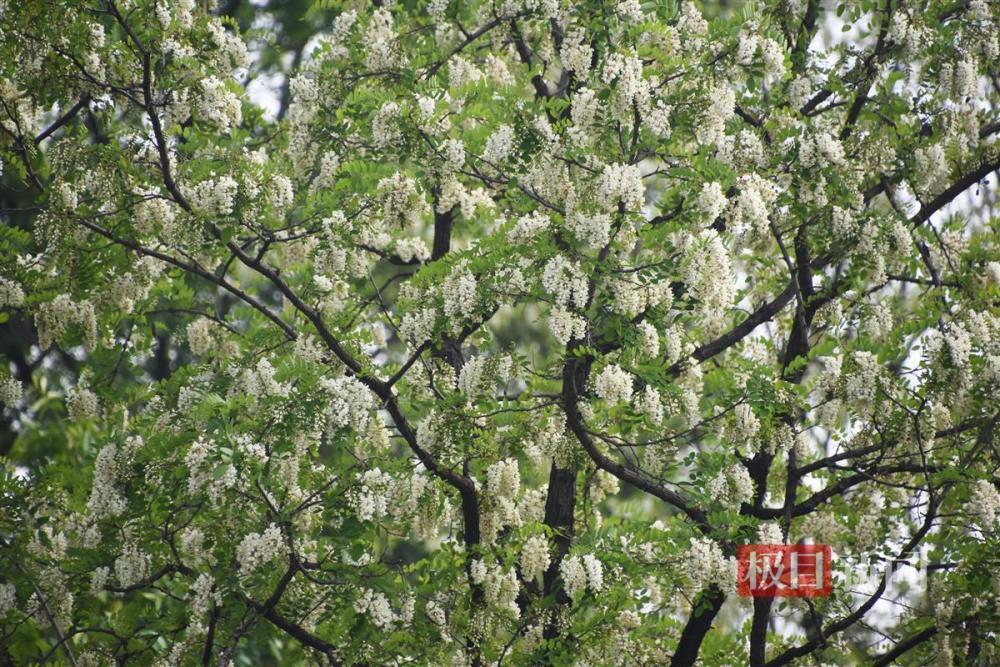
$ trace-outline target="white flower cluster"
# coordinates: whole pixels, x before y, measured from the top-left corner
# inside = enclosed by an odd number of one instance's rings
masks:
[[[380,72],[404,65],[406,61],[405,57],[400,50],[391,12],[387,7],[381,7],[374,12],[363,39],[367,67],[374,72]]]
[[[239,564],[241,576],[248,576],[260,567],[269,563],[279,556],[283,555],[285,550],[284,541],[280,528],[272,523],[261,533],[250,533],[245,536],[237,547],[236,559]]]
[[[682,266],[682,277],[692,297],[697,302],[696,309],[697,314],[704,319],[710,336],[720,332],[725,322],[725,316],[735,300],[736,292],[730,256],[718,233],[711,228],[700,232],[698,236],[685,239],[685,254]]]
[[[352,376],[342,376],[337,378],[324,378],[320,380],[320,387],[330,396],[330,408],[328,416],[332,425],[342,428],[350,428],[358,432],[362,432],[368,427],[375,405],[375,399],[368,387]]]
[[[985,480],[978,480],[975,485],[970,500],[971,508],[979,520],[981,528],[985,531],[994,530],[997,517],[1000,513],[1000,493],[992,482]]]
[[[970,357],[972,350],[972,338],[967,330],[961,323],[953,322],[948,327],[945,337],[945,342],[948,348],[949,355],[955,367],[962,370],[968,366]]]
[[[581,146],[589,146],[593,141],[593,133],[601,119],[601,103],[594,90],[585,87],[580,89],[573,94],[571,110],[570,111],[573,125],[567,132],[574,144]]]
[[[336,182],[336,173],[340,165],[340,157],[335,151],[327,150],[321,157],[318,171],[309,186],[309,194],[314,195],[319,192],[332,188]]]
[[[283,174],[275,174],[270,178],[269,185],[265,194],[265,198],[274,211],[276,216],[280,218],[292,205],[294,198],[294,187],[290,178]]]
[[[620,202],[626,211],[641,211],[645,198],[645,187],[642,181],[642,174],[638,165],[612,164],[604,166],[598,185],[597,192],[598,199],[605,208],[610,210]]]
[[[226,30],[221,21],[213,18],[207,24],[212,40],[219,49],[218,66],[220,70],[232,72],[235,79],[240,78],[250,66],[251,62],[246,43],[239,35]]]
[[[35,323],[38,334],[40,349],[45,350],[58,341],[64,336],[71,326],[77,326],[82,330],[86,348],[91,351],[96,348],[97,336],[97,325],[96,314],[93,304],[87,300],[76,302],[67,294],[61,294],[51,301],[40,305],[35,317]]]
[[[134,210],[136,229],[145,236],[154,237],[166,244],[175,244],[180,240],[182,229],[177,223],[177,207],[169,201],[153,193],[147,193],[146,196],[151,198],[142,200],[136,205]]]
[[[653,425],[658,426],[662,424],[664,407],[662,401],[659,391],[651,385],[647,384],[644,388],[642,392],[634,397],[634,407],[637,412],[647,417]]]
[[[0,584],[0,619],[4,618],[10,611],[14,609],[17,603],[16,592],[16,587],[10,583]]]
[[[216,344],[212,329],[212,321],[206,318],[198,318],[190,323],[186,329],[187,338],[190,350],[194,354],[198,356],[203,356],[212,351]]]
[[[487,139],[484,146],[482,157],[485,161],[494,166],[498,165],[508,158],[513,153],[514,129],[509,125],[502,123]]]
[[[551,224],[551,220],[547,215],[540,211],[535,211],[519,218],[514,225],[509,231],[507,237],[512,243],[519,243],[527,241],[533,238],[549,228]]]
[[[803,136],[800,142],[799,159],[803,166],[824,168],[831,167],[841,169],[846,166],[846,160],[844,148],[841,142],[828,132],[819,131],[809,133]]]
[[[443,282],[441,286],[444,313],[452,323],[452,330],[456,332],[460,330],[460,323],[469,319],[474,312],[478,301],[477,291],[478,283],[476,278],[463,262],[456,266]]]
[[[276,379],[276,370],[267,358],[261,358],[254,367],[244,369],[239,375],[239,381],[232,386],[232,392],[241,393],[257,399],[263,399],[275,397],[287,397],[291,389],[289,384],[280,382]],[[234,366],[231,371],[239,370]]]
[[[707,224],[712,224],[724,211],[728,204],[720,183],[716,182],[706,182],[703,185],[696,202],[697,208],[702,214],[703,221]]]
[[[12,308],[20,307],[24,302],[25,294],[21,285],[16,282],[0,277],[0,309],[9,307]]]
[[[126,501],[119,491],[116,485],[118,474],[117,448],[115,444],[110,444],[101,449],[96,458],[94,466],[94,479],[90,497],[87,504],[88,511],[97,520],[120,515],[126,509]]]
[[[402,132],[399,126],[400,107],[396,102],[385,102],[375,114],[371,122],[373,143],[376,148],[383,150],[396,144],[402,138]]]
[[[98,397],[89,387],[83,379],[79,384],[68,391],[66,397],[66,401],[67,413],[71,419],[87,419],[97,417],[100,409],[100,403]]]
[[[487,468],[487,491],[495,497],[512,499],[516,498],[520,490],[520,478],[518,462],[515,458],[508,458],[496,462]]]
[[[860,406],[870,409],[875,400],[880,372],[880,366],[876,355],[866,351],[855,351],[852,356],[854,371],[847,376],[845,384],[845,394],[847,399],[854,402]]]
[[[390,497],[394,482],[392,476],[376,467],[361,473],[358,477],[358,486],[353,489],[349,499],[355,510],[358,520],[362,522],[384,518],[388,514]]]
[[[601,370],[594,382],[594,390],[598,397],[613,405],[630,401],[633,394],[633,378],[631,374],[616,364],[609,364]]]
[[[590,249],[601,249],[610,241],[611,217],[606,213],[587,214],[580,211],[575,211],[566,218],[566,225],[576,238],[585,243]]]
[[[354,602],[354,611],[358,614],[367,614],[375,626],[381,630],[390,630],[397,619],[392,609],[388,599],[382,592],[377,592],[370,589],[365,589],[361,596]]]
[[[410,311],[404,314],[400,323],[399,332],[401,339],[413,346],[418,346],[430,339],[433,334],[438,315],[433,307],[427,307]]]
[[[769,181],[755,174],[747,174],[740,177],[737,181],[739,192],[734,205],[731,218],[731,231],[737,235],[743,235],[749,231],[759,237],[765,235],[769,225],[770,208],[774,205],[777,195],[777,191]]]
[[[431,254],[426,242],[418,237],[397,239],[395,249],[396,253],[403,262],[410,262],[414,260],[421,262],[428,260]]]
[[[858,547],[862,549],[874,548],[883,538],[884,532],[882,528],[882,521],[884,516],[885,498],[880,491],[876,490],[859,498],[862,508],[858,522],[854,529],[854,538]]]
[[[615,8],[616,14],[622,19],[627,22],[637,24],[642,22],[644,18],[643,10],[639,0],[619,0]]]
[[[650,80],[643,78],[643,64],[633,48],[629,53],[610,53],[605,60],[602,74],[605,82],[615,82],[614,92],[611,101],[611,111],[620,121],[630,121],[636,110],[643,117],[651,106],[651,89]]]
[[[516,617],[520,615],[520,611],[517,605],[516,601],[519,590],[519,584],[516,573],[513,568],[503,571],[499,568],[494,568],[487,572],[483,584],[485,597],[488,604],[495,608],[507,611]]]
[[[750,450],[755,450],[758,440],[758,436],[760,429],[760,421],[756,416],[751,405],[747,403],[740,403],[733,409],[733,419],[731,437],[736,441],[736,446],[740,447],[745,443]]]
[[[105,566],[96,567],[91,576],[90,593],[96,596],[105,590],[111,573],[110,567]]]
[[[546,263],[542,276],[542,286],[554,299],[556,304],[560,306],[567,306],[572,304],[579,308],[585,307],[588,299],[588,286],[587,281],[578,263],[568,260],[562,255],[556,255]]]
[[[512,357],[505,355],[493,356],[475,356],[466,361],[459,374],[458,383],[458,388],[471,399],[486,393],[497,381],[505,385],[509,380],[513,364]]]
[[[511,86],[515,84],[515,80],[506,63],[503,59],[493,54],[488,54],[485,59],[485,65],[488,75],[493,82],[501,86]]]
[[[149,576],[150,564],[150,556],[141,551],[136,543],[128,542],[114,563],[115,576],[121,587],[126,588],[137,585]]]
[[[690,593],[697,593],[710,584],[716,584],[724,591],[730,590],[736,582],[734,561],[725,557],[718,543],[706,537],[691,538],[690,546],[683,560],[685,567],[685,574],[690,586]]]
[[[708,104],[705,115],[697,130],[697,138],[703,145],[717,144],[722,145],[725,141],[725,125],[735,114],[735,106],[736,102],[735,93],[731,87],[725,84],[718,84],[709,89],[707,95]]]
[[[492,544],[503,527],[520,525],[522,521],[516,501],[520,491],[520,476],[517,459],[509,458],[497,462],[489,466],[486,472],[487,510],[483,514],[481,524],[484,545]]]
[[[659,355],[660,345],[659,333],[654,325],[649,322],[644,320],[636,326],[640,335],[640,341],[639,348],[643,355],[648,358],[653,359]]]
[[[781,527],[777,524],[773,522],[767,522],[758,526],[758,540],[760,544],[783,544],[785,540]]]
[[[520,567],[523,578],[527,581],[539,580],[551,564],[551,559],[548,540],[544,535],[532,535],[523,544],[519,560]]]
[[[482,80],[486,77],[481,70],[474,64],[468,60],[460,56],[455,56],[450,59],[448,67],[448,77],[450,89],[459,89],[468,84],[477,82]]]
[[[425,609],[425,613],[434,625],[438,627],[441,632],[443,637],[447,637],[448,642],[451,638],[444,634],[447,624],[447,617],[445,608],[433,600],[426,602]]]
[[[669,280],[660,280],[647,284],[643,284],[633,279],[613,278],[606,281],[606,287],[612,294],[614,299],[611,305],[613,310],[633,320],[648,307],[660,307],[668,310],[672,303],[673,296]]]
[[[205,535],[203,530],[197,526],[189,526],[180,533],[180,544],[181,550],[189,564],[197,566],[214,563],[214,559],[210,551],[205,544]]]
[[[565,70],[575,72],[580,79],[585,79],[591,68],[593,57],[593,50],[588,43],[584,30],[577,28],[573,28],[566,33],[561,46],[560,59]]]
[[[79,195],[76,189],[69,182],[60,182],[53,190],[53,204],[66,211],[71,212],[75,210],[79,205]]]
[[[199,93],[196,97],[196,102],[194,110],[195,117],[199,120],[213,123],[218,126],[221,131],[228,132],[242,123],[242,110],[240,98],[228,88],[226,83],[213,75],[202,79],[199,83]]]
[[[211,469],[205,464],[211,452],[211,445],[202,436],[193,442],[185,456],[185,464],[189,470],[188,485],[188,492],[194,494],[204,487],[212,478]]]
[[[227,175],[217,177],[213,175],[190,188],[185,188],[184,194],[192,206],[197,212],[210,216],[227,216],[233,212],[239,187],[238,181]]]
[[[671,364],[677,362],[680,358],[684,348],[681,330],[676,324],[667,328],[664,332],[663,338],[664,362]]]
[[[567,596],[575,599],[588,588],[594,593],[600,593],[603,588],[603,565],[593,554],[586,554],[582,556],[567,556],[560,564],[559,569]]]
[[[573,313],[565,308],[556,306],[551,309],[548,319],[549,328],[556,341],[562,345],[566,345],[570,340],[586,338],[587,333],[587,321],[582,317]]]
[[[21,383],[12,377],[0,378],[0,406],[8,406],[12,407],[20,401],[23,395]]]
[[[192,585],[189,593],[191,614],[193,620],[192,627],[199,636],[208,630],[203,622],[215,606],[222,604],[222,592],[215,589],[215,581],[210,573],[201,573]]]
[[[752,479],[744,466],[740,464],[732,464],[718,473],[706,486],[706,492],[709,497],[730,509],[736,510],[744,503],[750,502],[753,498],[754,490]]]
[[[419,225],[424,215],[428,212],[429,208],[414,179],[397,172],[392,176],[381,179],[378,184],[378,191],[381,198],[383,221],[385,225],[390,226],[398,224],[405,229],[414,229]]]

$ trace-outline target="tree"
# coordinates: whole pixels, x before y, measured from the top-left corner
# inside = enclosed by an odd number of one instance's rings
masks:
[[[218,10],[193,1],[32,2],[0,8],[0,142],[6,203],[0,237],[0,314],[37,336],[37,346],[8,353],[0,395],[17,434],[4,465],[0,522],[0,624],[7,662],[426,664],[993,664],[997,654],[998,455],[994,438],[1000,370],[1000,251],[990,189],[1000,165],[997,5],[967,2],[754,3],[709,23],[692,2],[317,3],[287,39],[294,70],[277,120],[252,103],[244,87],[261,54],[238,2]],[[903,593],[901,609],[875,614],[893,589],[881,573],[866,590],[840,584],[830,597],[785,602],[736,596],[734,553],[742,543],[824,542],[867,563],[923,563],[930,581]]]

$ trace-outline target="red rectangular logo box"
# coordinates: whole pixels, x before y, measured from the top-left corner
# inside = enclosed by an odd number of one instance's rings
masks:
[[[830,595],[832,587],[831,574],[832,548],[828,545],[749,544],[739,546],[737,550],[738,575],[737,588],[739,595],[747,597],[818,597]]]

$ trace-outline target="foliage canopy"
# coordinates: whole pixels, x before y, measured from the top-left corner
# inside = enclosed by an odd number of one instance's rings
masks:
[[[524,664],[584,665],[996,664],[1000,483],[995,435],[1000,374],[1000,222],[989,214],[999,156],[997,3],[757,1],[709,22],[693,2],[506,0],[502,2],[319,2],[299,17],[289,5],[281,41],[259,24],[193,0],[27,1],[0,3],[1,326],[27,342],[5,345],[0,390],[8,430],[0,489],[0,644],[13,664]],[[898,592],[882,578],[808,602],[737,598],[733,554],[740,543],[818,541],[870,563],[909,559],[934,571],[923,585]],[[279,64],[291,68],[275,117],[251,91]]]

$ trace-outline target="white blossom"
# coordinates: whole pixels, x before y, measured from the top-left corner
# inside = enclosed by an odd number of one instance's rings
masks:
[[[239,187],[237,181],[230,176],[226,175],[217,177],[213,175],[183,192],[195,210],[209,216],[227,216],[233,212]]]
[[[575,599],[588,588],[595,593],[599,593],[603,588],[603,564],[591,554],[580,556],[575,555],[564,558],[559,568],[565,590],[569,597]]]
[[[369,388],[353,376],[342,376],[337,378],[324,378],[320,381],[320,385],[329,396],[330,410],[328,414],[332,425],[343,428],[350,428],[361,433],[366,429],[370,421],[372,413],[375,407],[375,399]]]
[[[355,509],[358,520],[363,522],[384,518],[388,514],[390,498],[390,492],[393,486],[393,477],[377,468],[365,471],[358,476],[358,485],[354,490],[350,497],[351,502]]]
[[[642,181],[641,172],[638,165],[613,164],[605,166],[598,184],[598,197],[602,204],[609,210],[620,202],[627,211],[638,211],[642,208],[645,197],[645,187]]]
[[[974,484],[970,505],[973,512],[978,518],[981,526],[984,530],[992,530],[995,526],[997,517],[1000,513],[1000,493],[992,482],[985,480],[979,480]]]
[[[586,338],[587,332],[587,323],[585,319],[562,307],[557,306],[551,309],[548,319],[548,326],[553,336],[559,344],[564,345],[568,344],[570,340]]]
[[[516,498],[520,488],[520,477],[517,459],[509,458],[493,463],[487,470],[487,490],[496,497]]]
[[[651,358],[655,358],[659,355],[660,345],[659,334],[655,327],[649,322],[644,320],[637,325],[640,336],[640,341],[639,348],[646,357]]]
[[[651,423],[657,426],[662,425],[663,415],[663,405],[659,391],[651,385],[646,384],[642,392],[635,397],[635,408],[639,413],[644,415],[649,419]]]
[[[522,547],[519,562],[522,575],[526,581],[536,580],[541,577],[548,568],[551,562],[548,540],[544,535],[533,535],[527,539]]]
[[[580,308],[586,306],[588,295],[588,287],[587,282],[578,263],[568,260],[562,255],[556,255],[547,262],[542,274],[542,285],[559,306],[575,305]]]
[[[580,78],[584,78],[591,68],[591,64],[593,56],[593,51],[588,42],[585,32],[579,28],[575,28],[567,32],[563,40],[560,55],[563,66],[566,70],[577,72]]]
[[[746,468],[740,464],[734,464],[719,472],[717,476],[708,482],[706,488],[707,496],[731,509],[738,509],[742,503],[747,503],[752,500],[754,491],[753,483]]]
[[[248,576],[261,567],[269,563],[279,556],[285,553],[284,539],[280,529],[273,522],[261,533],[249,533],[241,541],[236,550],[236,559],[239,565],[241,576]]]
[[[712,584],[718,585],[722,591],[730,590],[736,584],[733,563],[725,558],[718,543],[707,537],[691,538],[689,549],[682,560],[685,566],[685,573],[690,585],[690,590],[695,593]]]
[[[97,519],[102,519],[120,515],[126,509],[126,501],[117,487],[118,474],[117,447],[112,443],[102,448],[95,461],[94,468],[94,479],[90,497],[87,506],[89,512]]]
[[[227,132],[242,123],[242,110],[240,98],[231,91],[225,82],[214,76],[210,76],[201,80],[199,93],[196,97],[195,113],[199,120],[211,122],[217,125],[223,132]]]
[[[487,139],[484,147],[482,156],[484,160],[492,165],[498,165],[507,159],[513,151],[514,131],[510,125],[502,124]]]
[[[23,394],[21,383],[12,377],[0,378],[0,405],[4,405],[12,407],[19,403]]]
[[[400,111],[399,105],[394,102],[386,102],[376,113],[372,120],[372,137],[375,147],[379,149],[385,149],[395,144],[401,139],[402,135],[398,120]]]
[[[510,242],[517,243],[527,241],[549,228],[551,224],[551,219],[545,214],[540,211],[535,212],[520,217],[508,233],[507,237]]]
[[[38,331],[39,345],[43,350],[47,349],[54,343],[62,339],[72,326],[78,326],[82,331],[87,349],[91,351],[96,348],[97,329],[96,312],[93,304],[87,300],[76,302],[67,294],[61,294],[51,301],[41,304],[35,315],[35,324]]]
[[[137,585],[149,576],[150,566],[150,556],[142,551],[134,542],[128,542],[124,547],[114,564],[115,575],[120,587],[127,588]]]
[[[403,66],[406,60],[400,51],[391,13],[387,7],[381,7],[374,11],[364,37],[364,50],[367,66],[370,70],[378,72]]]
[[[697,207],[702,213],[702,219],[707,224],[713,223],[723,212],[727,206],[728,202],[723,191],[720,183],[716,182],[708,182],[703,184],[701,191],[698,196],[697,201]]]
[[[630,401],[633,393],[633,378],[631,374],[616,364],[609,364],[601,370],[594,383],[594,389],[597,396],[611,404]]]
[[[397,620],[388,599],[383,593],[366,588],[360,597],[355,600],[354,607],[355,612],[359,614],[367,614],[375,626],[382,630],[389,630]]]
[[[25,296],[22,286],[15,281],[0,277],[0,309],[7,308],[15,308],[19,307],[23,304]]]

